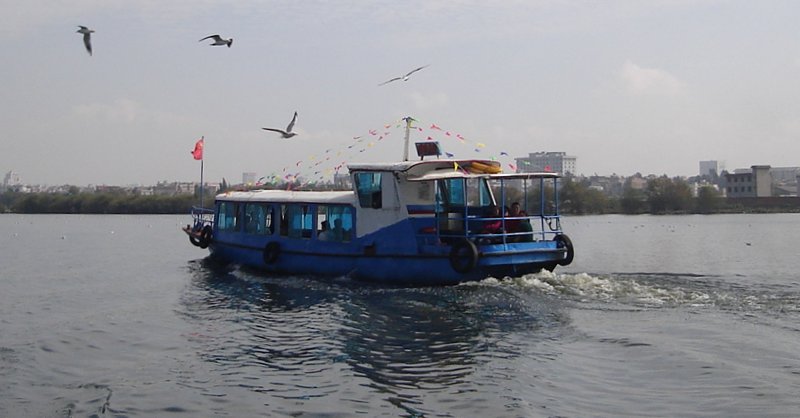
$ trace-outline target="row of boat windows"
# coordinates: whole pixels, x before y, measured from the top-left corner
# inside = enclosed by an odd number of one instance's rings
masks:
[[[291,238],[346,242],[351,240],[354,234],[354,212],[352,207],[348,205],[331,205],[256,203],[218,202],[217,218],[216,222],[218,231],[241,232],[257,235],[272,235],[277,234]]]

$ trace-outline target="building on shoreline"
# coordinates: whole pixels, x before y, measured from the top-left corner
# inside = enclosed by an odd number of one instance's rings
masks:
[[[769,165],[754,165],[747,169],[737,169],[732,173],[724,172],[722,178],[722,186],[726,196],[730,198],[757,197],[768,197],[772,196],[772,178]]]
[[[576,167],[576,157],[567,155],[566,152],[536,152],[528,154],[528,157],[515,158],[517,172],[554,172],[564,174],[577,174]]]
[[[789,197],[795,197],[800,195],[798,188],[800,184],[800,167],[772,167],[768,165],[754,165],[746,169],[737,169],[731,173],[723,171],[720,178],[720,187],[726,197],[731,198]]]

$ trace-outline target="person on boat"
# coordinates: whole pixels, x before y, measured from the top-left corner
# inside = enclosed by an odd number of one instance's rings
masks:
[[[331,230],[331,241],[343,241],[344,237],[344,230],[342,226],[342,218],[338,218],[334,220],[334,226]]]
[[[509,219],[505,221],[506,229],[511,233],[520,232],[521,221],[523,220],[518,218],[522,216],[519,202],[513,202],[508,213]]]
[[[329,224],[328,221],[322,221],[321,225],[321,229],[319,233],[318,234],[318,239],[322,241],[331,241],[332,239],[332,233],[329,228]]]
[[[481,231],[482,234],[498,234],[503,232],[503,222],[500,211],[500,207],[495,205],[496,206],[491,206],[485,223]]]
[[[533,229],[529,219],[527,217],[527,213],[521,210],[519,216],[524,218],[520,219],[519,226],[519,232],[524,233],[517,237],[517,240],[521,242],[528,242],[533,241]]]
[[[532,227],[525,211],[521,209],[519,202],[513,202],[510,208],[509,217],[505,222],[506,230],[512,235],[508,240],[515,242],[526,242],[532,240],[532,235],[524,233],[526,232],[532,232]]]

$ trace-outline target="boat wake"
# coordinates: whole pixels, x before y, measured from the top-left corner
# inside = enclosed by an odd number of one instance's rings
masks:
[[[690,307],[694,308],[713,307],[728,311],[737,311],[745,313],[765,312],[779,314],[800,314],[800,296],[790,288],[746,285],[731,282],[718,277],[700,276],[694,274],[654,273],[627,273],[600,275],[586,273],[564,274],[544,271],[519,277],[489,278],[475,284],[479,286],[501,286],[517,288],[579,303],[604,304],[607,309],[616,304],[622,307],[651,308]]]

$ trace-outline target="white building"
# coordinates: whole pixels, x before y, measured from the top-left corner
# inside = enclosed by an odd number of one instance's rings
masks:
[[[576,156],[569,156],[564,152],[537,152],[535,153],[530,153],[528,157],[516,158],[517,172],[554,172],[564,174],[577,174],[576,167]]]

